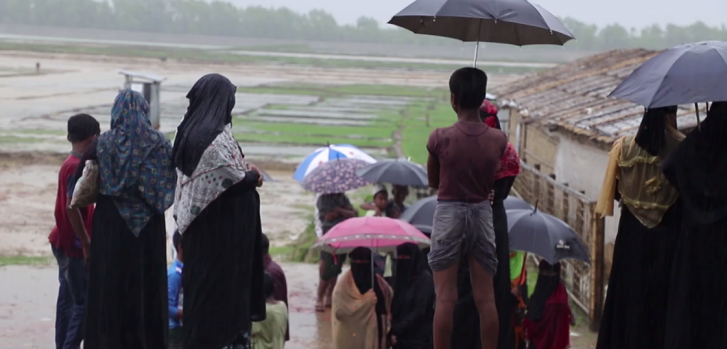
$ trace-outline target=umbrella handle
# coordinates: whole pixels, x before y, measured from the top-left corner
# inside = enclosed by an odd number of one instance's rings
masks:
[[[700,119],[698,103],[695,103],[695,109],[696,113],[697,123],[698,130],[702,131],[701,130],[701,123]]]
[[[374,252],[372,248],[371,257],[371,261],[372,283],[372,290],[374,289],[375,285],[375,280],[376,274],[375,276],[374,259]]]

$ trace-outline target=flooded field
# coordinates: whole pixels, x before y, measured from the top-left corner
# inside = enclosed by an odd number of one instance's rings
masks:
[[[377,158],[421,153],[431,127],[452,123],[452,114],[444,89],[450,73],[427,71],[286,66],[279,64],[195,64],[170,60],[165,63],[154,59],[131,59],[17,52],[1,52],[0,57],[0,206],[0,258],[41,258],[43,266],[0,266],[0,284],[14,283],[15,287],[0,289],[0,349],[35,348],[50,349],[53,342],[54,303],[57,290],[57,269],[45,259],[50,256],[47,237],[54,223],[53,210],[57,187],[57,170],[71,147],[66,140],[66,120],[71,115],[83,111],[99,119],[103,130],[108,128],[110,107],[124,78],[116,73],[121,69],[152,73],[167,77],[161,92],[161,130],[171,137],[187,108],[186,94],[197,79],[207,73],[216,72],[226,75],[239,87],[233,122],[235,135],[248,159],[265,170],[276,180],[260,188],[263,231],[270,236],[273,248],[285,250],[307,227],[313,212],[313,195],[304,191],[292,177],[292,171],[302,158],[330,142],[355,144]],[[283,263],[289,282],[292,339],[286,349],[330,349],[330,313],[318,314],[314,312],[315,288],[317,284],[317,265]],[[508,75],[492,75],[489,84],[498,84],[517,77]],[[351,194],[355,206],[361,203],[367,192]],[[40,72],[35,71],[36,62],[42,63]],[[573,349],[591,348],[574,344]]]

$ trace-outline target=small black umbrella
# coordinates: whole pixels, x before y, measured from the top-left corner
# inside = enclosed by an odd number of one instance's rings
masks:
[[[565,259],[575,259],[590,262],[588,249],[578,235],[567,224],[553,216],[540,212],[536,209],[526,210],[507,210],[510,250],[524,251],[538,255],[553,264]]]
[[[727,54],[727,42],[713,41],[707,41],[677,46],[665,51],[645,62],[620,84],[609,96],[629,101],[649,108],[655,108],[686,104],[719,101],[727,101]]]
[[[468,42],[477,42],[477,48],[475,52],[475,64],[477,59],[479,42],[487,42],[509,44],[520,46],[531,45],[563,45],[574,37],[568,29],[553,15],[538,5],[534,5],[525,0],[417,0],[394,16],[388,23],[410,30],[414,33],[446,37]]]
[[[411,206],[398,218],[412,225],[427,235],[431,235],[434,215],[437,203],[437,196],[431,196],[426,198],[425,198],[418,201]]]
[[[396,160],[388,159],[382,160],[358,170],[356,174],[367,181],[375,183],[388,183],[398,185],[407,186],[428,187],[427,171],[420,165],[407,160]]]

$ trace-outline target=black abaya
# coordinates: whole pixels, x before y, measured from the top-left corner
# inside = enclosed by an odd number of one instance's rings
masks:
[[[150,349],[167,348],[168,319],[166,265],[166,233],[164,216],[160,214],[153,216],[137,237],[133,235],[115,205],[111,197],[100,195],[97,199],[93,224],[93,235],[89,268],[89,284],[86,308],[86,327],[84,345],[85,349]]]
[[[265,319],[264,275],[259,195],[253,187],[258,178],[249,171],[244,180],[227,190],[204,209],[194,220],[183,235],[185,266],[183,275],[184,303],[184,349],[218,349],[234,343],[247,344],[252,321],[261,321]]]
[[[514,349],[514,330],[512,326],[512,316],[513,308],[510,276],[508,226],[504,201],[510,193],[515,177],[505,177],[494,182],[495,198],[493,205],[493,222],[496,238],[496,252],[498,260],[497,272],[493,279],[494,291],[499,323],[498,349]],[[469,270],[464,261],[460,266],[460,271],[458,277],[458,290],[459,298],[455,310],[455,314],[452,341],[452,348],[480,348],[480,340],[479,314],[472,293]]]
[[[622,208],[620,222],[614,250],[613,262],[598,340],[597,349],[635,349],[650,348],[659,349],[664,348],[664,336],[667,299],[670,286],[670,277],[681,217],[681,206],[679,200],[664,215],[660,224],[651,229],[646,227],[631,213],[625,204]]]
[[[727,174],[727,103],[714,103],[700,130],[693,131],[663,164],[663,171],[667,178],[680,192],[684,209],[684,217],[674,259],[666,320],[665,349],[676,349],[727,348],[727,277],[724,271],[727,267],[727,185],[724,179]]]

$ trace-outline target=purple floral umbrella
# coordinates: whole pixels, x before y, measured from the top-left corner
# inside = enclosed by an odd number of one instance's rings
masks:
[[[362,187],[371,183],[356,175],[356,171],[369,165],[366,161],[350,158],[341,158],[343,159],[332,160],[321,165],[306,176],[302,184],[304,188],[309,191],[321,194],[325,194],[342,193]]]

